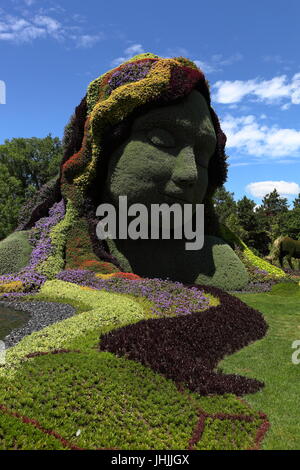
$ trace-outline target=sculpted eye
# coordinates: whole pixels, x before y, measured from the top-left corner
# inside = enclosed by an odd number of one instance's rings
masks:
[[[153,128],[148,132],[147,136],[151,143],[157,146],[166,147],[174,147],[175,145],[175,140],[171,134],[167,131],[162,129],[157,128]]]

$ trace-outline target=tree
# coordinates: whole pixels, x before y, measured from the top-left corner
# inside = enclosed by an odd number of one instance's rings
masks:
[[[265,196],[264,197],[262,201],[261,207],[266,217],[270,217],[272,218],[278,216],[283,212],[289,211],[288,210],[288,202],[286,198],[282,198],[279,194],[275,188],[273,191]]]
[[[245,196],[237,202],[237,208],[238,220],[244,231],[243,240],[250,248],[257,250],[261,255],[265,256],[269,252],[269,248],[270,238],[264,226],[262,226],[260,218],[258,212],[254,210],[257,204],[252,200]]]
[[[31,186],[37,190],[51,178],[57,174],[62,155],[62,145],[58,137],[52,138],[50,134],[44,138],[14,138],[10,140],[5,140],[4,144],[0,146],[0,163],[5,164],[10,175],[14,177],[21,182],[24,191]]]
[[[226,226],[240,238],[243,240],[247,234],[247,233],[240,224],[239,221],[238,217],[236,213],[231,213],[226,219],[226,223],[225,221]]]
[[[223,185],[222,187],[218,188],[215,193],[213,197],[213,202],[215,210],[218,216],[221,223],[225,223],[226,219],[232,214],[236,214],[236,203],[233,198],[234,194],[227,191]]]
[[[300,240],[300,205],[295,207],[291,210],[283,214],[281,218],[281,226],[282,234],[286,235],[296,240]]]
[[[10,233],[12,232],[16,225],[19,211],[24,199],[23,196],[23,190],[21,182],[15,177],[10,175],[8,170],[5,165],[0,163],[0,234],[0,240],[6,237]]]
[[[274,241],[278,237],[282,234],[282,227],[281,220],[284,214],[288,212],[288,202],[286,198],[282,198],[279,194],[275,188],[271,193],[268,194],[263,198],[261,206],[258,208],[256,212],[260,229],[266,232],[270,240],[270,243]]]
[[[237,202],[237,214],[239,221],[240,225],[242,226],[244,230],[249,231],[253,231],[257,230],[258,226],[258,223],[256,214],[254,210],[256,203],[252,200],[244,196],[242,199]]]
[[[53,138],[49,135],[43,139],[35,138],[14,138],[10,140],[5,140],[4,144],[0,145],[0,239],[4,238],[16,228],[20,209],[24,202],[32,197],[41,187],[44,184],[57,174],[63,151],[61,142],[58,137]]]
[[[300,192],[293,202],[293,206],[296,210],[296,208],[300,208]]]

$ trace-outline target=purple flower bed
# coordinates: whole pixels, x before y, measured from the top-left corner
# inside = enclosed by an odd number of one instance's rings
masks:
[[[202,291],[196,288],[187,289],[182,283],[163,280],[157,278],[151,279],[146,278],[139,280],[131,280],[116,278],[100,279],[95,277],[92,272],[81,270],[67,270],[58,274],[57,278],[64,281],[75,283],[82,286],[87,286],[106,291],[145,297],[156,305],[151,309],[152,313],[160,315],[163,313],[166,314],[185,315],[209,307],[209,300]]]
[[[125,65],[119,70],[113,73],[108,83],[109,86],[107,91],[107,95],[110,95],[113,90],[126,83],[138,81],[146,77],[150,69],[153,64],[153,59],[148,61],[143,61],[139,63],[129,64]]]
[[[21,297],[25,295],[29,292],[33,293],[39,289],[42,284],[46,281],[46,277],[36,271],[37,266],[48,258],[51,253],[52,247],[50,235],[50,230],[60,221],[61,221],[65,213],[65,205],[63,200],[58,203],[55,203],[49,211],[49,216],[39,220],[35,225],[31,232],[29,240],[33,247],[29,264],[18,273],[16,274],[0,276],[0,283],[3,282],[5,283],[22,281],[24,292],[14,293],[15,292],[3,294],[1,298]]]
[[[49,211],[49,216],[41,219],[37,221],[31,233],[29,240],[33,245],[34,247],[28,267],[33,268],[47,259],[51,251],[52,245],[51,246],[50,232],[51,228],[61,221],[65,213],[65,205],[63,200],[58,203],[55,203]]]
[[[57,274],[56,278],[60,280],[77,284],[81,286],[97,288],[100,280],[95,277],[95,273],[91,271],[78,269],[76,270],[64,270]]]

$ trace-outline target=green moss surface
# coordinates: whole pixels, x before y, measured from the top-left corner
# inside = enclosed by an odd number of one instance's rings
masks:
[[[225,290],[237,290],[246,286],[249,281],[249,277],[245,267],[229,245],[219,238],[210,236],[212,237],[206,237],[206,241],[207,251],[212,254],[209,258],[207,255],[207,260],[203,259],[204,268],[201,274],[199,274],[195,283],[215,286]]]
[[[16,231],[0,242],[0,275],[7,274],[16,273],[28,264],[32,250],[32,246],[30,244],[28,240],[28,231]]]
[[[109,247],[112,253],[118,260],[123,268],[128,272],[132,272],[144,277],[148,277],[152,278],[157,277],[164,279],[169,278],[174,281],[210,285],[218,287],[225,290],[235,290],[245,287],[249,281],[249,277],[246,268],[230,246],[223,240],[217,237],[205,235],[204,245],[202,249],[193,251],[188,251],[185,249],[184,240],[135,240],[133,245],[130,241],[114,240],[109,240]]]

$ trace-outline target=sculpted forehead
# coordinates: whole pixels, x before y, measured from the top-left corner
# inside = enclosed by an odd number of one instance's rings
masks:
[[[182,129],[202,137],[206,135],[211,138],[216,139],[215,133],[208,106],[205,99],[200,92],[193,90],[190,94],[178,103],[154,109],[139,117],[134,122],[133,127],[133,131],[143,128],[144,129],[153,127],[153,125],[167,127],[174,130],[177,128]]]

